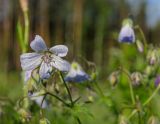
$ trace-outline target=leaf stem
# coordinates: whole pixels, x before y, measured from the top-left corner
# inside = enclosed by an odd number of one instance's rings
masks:
[[[159,90],[160,89],[160,85],[158,85],[158,86],[149,98],[143,103],[143,107],[145,107],[153,98]],[[136,109],[133,111],[132,112],[129,116],[128,119],[130,119],[133,115],[137,113],[139,111]]]
[[[60,101],[65,105],[68,107],[71,106],[62,99],[54,94],[53,94],[49,92],[47,92],[47,94],[52,96],[56,98],[56,99]]]
[[[130,80],[129,85],[131,98],[132,99],[132,103],[135,104],[135,98],[133,90],[133,87],[131,81],[132,83],[132,80],[128,71],[122,67],[121,66],[119,70],[125,74],[129,79]]]
[[[65,81],[61,72],[59,72],[60,74],[61,79],[64,84],[69,96],[69,98],[71,103],[71,107],[75,106],[74,105],[74,104],[70,90],[66,82]]]
[[[147,105],[153,98],[159,90],[160,89],[160,85],[158,85],[158,86],[152,94],[143,104],[143,106]]]
[[[144,44],[145,48],[145,52],[146,51],[148,46],[146,38],[140,26],[138,25],[136,25],[135,28],[136,29],[140,32],[141,35],[143,40],[142,40]]]
[[[78,117],[76,117],[76,119],[78,123],[78,124],[82,124],[80,118]]]

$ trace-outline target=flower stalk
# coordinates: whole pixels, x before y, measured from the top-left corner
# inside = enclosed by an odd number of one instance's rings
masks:
[[[74,104],[70,90],[63,77],[62,73],[59,71],[60,77],[68,93],[71,104],[71,108],[72,106],[73,108]]]
[[[140,36],[141,35],[143,40],[142,40],[144,44],[144,48],[146,52],[148,47],[148,46],[146,38],[140,26],[138,25],[136,25],[135,28],[136,29],[140,32]]]
[[[130,80],[129,83],[130,93],[133,105],[134,103],[135,105],[135,96],[134,95],[132,83],[131,84],[132,80],[131,77],[127,70],[122,67],[120,67],[119,70],[125,74],[129,79]]]

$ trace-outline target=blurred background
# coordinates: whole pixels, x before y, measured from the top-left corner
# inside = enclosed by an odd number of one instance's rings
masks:
[[[67,60],[72,61],[78,56],[82,56],[88,60],[93,61],[96,65],[101,77],[105,79],[110,70],[108,64],[112,55],[109,48],[119,47],[119,43],[117,41],[118,34],[121,27],[121,23],[124,18],[128,17],[129,13],[133,15],[134,23],[140,25],[146,36],[148,43],[159,43],[160,21],[160,0],[28,0],[27,2],[28,6],[27,10],[29,19],[29,37],[28,41],[31,42],[34,38],[36,34],[41,35],[45,41],[48,47],[58,44],[66,44],[69,48],[69,52],[67,56]],[[20,97],[16,94],[21,94],[22,90],[22,84],[20,80],[20,74],[21,70],[19,58],[22,52],[20,48],[19,43],[17,36],[17,26],[19,21],[24,27],[24,17],[23,13],[24,9],[22,3],[18,0],[0,0],[0,90],[1,96],[7,96],[13,99]],[[32,51],[31,50],[28,45],[28,51]],[[16,92],[15,94],[12,92]],[[20,0],[23,1],[27,0]]]
[[[28,4],[29,20],[30,24],[29,29],[29,43],[33,40],[35,35],[38,34],[42,36],[46,42],[49,47],[58,44],[66,44],[69,48],[69,52],[68,56],[69,60],[73,60],[77,56],[81,55],[91,61],[94,61],[99,68],[102,69],[107,70],[107,63],[109,59],[108,52],[109,48],[117,44],[117,36],[120,29],[122,20],[128,16],[128,14],[132,14],[134,18],[135,23],[140,25],[146,35],[148,42],[158,42],[159,38],[160,22],[160,0],[44,0],[28,0]],[[0,0],[0,42],[1,50],[0,55],[1,59],[0,64],[1,72],[9,73],[10,72],[20,70],[19,56],[21,53],[18,43],[16,32],[17,22],[19,19],[23,25],[23,15],[21,7],[19,0]]]

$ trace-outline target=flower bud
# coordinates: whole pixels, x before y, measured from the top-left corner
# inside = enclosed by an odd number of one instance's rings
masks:
[[[149,50],[147,55],[147,59],[150,65],[154,65],[159,62],[159,58],[157,50],[156,49],[154,50]]]
[[[49,120],[45,118],[41,118],[43,119],[40,119],[39,124],[50,124]]]
[[[134,43],[135,41],[135,36],[133,28],[133,23],[131,19],[124,19],[124,22],[123,20],[121,31],[120,31],[118,40],[119,42],[130,43]]]
[[[119,124],[128,124],[128,123],[127,119],[123,116],[120,116],[119,120]]]
[[[140,72],[135,72],[131,74],[132,83],[135,87],[136,86],[140,85],[141,79],[142,81],[142,76]]]
[[[160,75],[158,75],[155,80],[155,86],[157,87],[160,83]]]
[[[28,122],[31,118],[31,113],[26,110],[22,108],[18,110],[19,115],[21,116],[21,120],[24,122]]]
[[[111,86],[116,86],[117,82],[118,84],[119,75],[119,71],[116,71],[112,73],[111,74],[109,77],[109,79]]]
[[[141,41],[139,40],[136,41],[137,48],[139,52],[143,52],[144,51],[144,47]]]
[[[158,119],[154,116],[151,116],[148,121],[147,124],[159,124],[159,123]]]
[[[146,67],[145,71],[144,71],[147,76],[151,75],[152,74],[154,70],[153,66],[150,65]]]

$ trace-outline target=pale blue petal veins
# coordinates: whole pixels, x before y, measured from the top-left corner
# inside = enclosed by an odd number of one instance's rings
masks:
[[[50,76],[50,74],[52,70],[52,66],[51,65],[46,63],[43,61],[41,65],[39,70],[39,74],[41,79],[48,79]]]
[[[70,70],[70,66],[69,62],[66,61],[57,56],[53,55],[52,56],[53,58],[51,64],[52,66],[60,71],[67,72]]]
[[[63,57],[67,55],[68,51],[68,47],[64,45],[57,45],[52,47],[48,50],[50,51],[54,54],[60,57]]]
[[[39,52],[46,51],[47,49],[47,47],[44,41],[41,36],[37,35],[36,35],[34,40],[30,43],[30,46],[34,51]]]
[[[25,53],[21,55],[20,58],[21,66],[24,71],[27,71],[32,70],[39,66],[42,60],[41,58],[43,55],[36,53]]]

